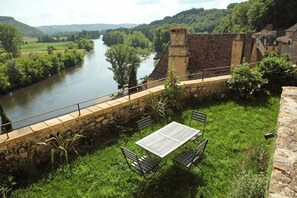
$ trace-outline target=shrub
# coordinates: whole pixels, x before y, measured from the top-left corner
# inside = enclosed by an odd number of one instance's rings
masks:
[[[241,167],[243,169],[247,169],[251,170],[255,173],[266,172],[267,170],[269,157],[268,154],[268,148],[256,146],[252,146],[254,147],[248,147],[245,152],[245,155],[242,162]]]
[[[12,176],[8,176],[0,175],[0,197],[1,197],[5,198],[10,197],[10,193],[12,192],[12,187],[17,184],[15,183],[17,182],[15,182],[13,177]]]
[[[182,110],[184,103],[185,96],[184,87],[181,85],[180,84],[179,80],[176,75],[176,71],[173,65],[171,64],[169,64],[168,68],[168,72],[165,84],[164,98],[165,96],[168,100],[168,105],[171,110],[175,111],[177,110],[178,111]]]
[[[235,177],[234,178],[232,182],[231,187],[229,190],[230,197],[235,198],[260,198],[265,197],[265,195],[267,184],[264,174],[254,174],[250,171],[247,172],[243,171],[240,174]]]
[[[259,71],[263,74],[263,78],[269,79],[268,80],[269,88],[273,90],[280,90],[281,86],[292,85],[296,85],[297,77],[297,72],[294,68],[292,64],[289,60],[288,55],[285,54],[280,57],[279,57],[274,53],[270,53],[267,57],[262,60],[259,65]]]
[[[232,71],[232,78],[227,82],[228,86],[228,90],[231,97],[237,99],[254,99],[258,96],[268,94],[267,90],[264,87],[265,84],[267,84],[267,80],[262,78],[261,74],[259,72],[251,70],[246,63],[243,63]]]
[[[83,136],[79,134],[79,132],[72,134],[72,131],[68,131],[64,133],[58,132],[53,132],[51,133],[51,137],[47,139],[43,142],[37,143],[39,144],[49,146],[51,149],[51,163],[55,165],[55,160],[56,156],[59,156],[59,159],[61,163],[68,164],[69,162],[69,153],[73,151],[78,154],[76,150],[76,146],[78,145],[79,141]]]
[[[166,118],[166,112],[168,105],[168,101],[166,97],[162,97],[158,99],[157,97],[151,96],[150,97],[148,100],[148,104],[147,107],[149,112],[153,119],[154,120],[158,120],[160,118]]]

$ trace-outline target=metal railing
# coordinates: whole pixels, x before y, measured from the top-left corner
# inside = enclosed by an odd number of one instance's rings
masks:
[[[139,85],[138,86],[132,87],[125,89],[120,89],[115,92],[110,93],[105,95],[90,99],[82,101],[69,105],[54,109],[44,112],[28,117],[23,118],[10,122],[11,123],[2,124],[1,127],[2,128],[7,125],[11,124],[14,130],[47,120],[67,114],[77,111],[80,116],[81,110],[88,107],[105,102],[119,98],[127,95],[130,101],[130,95],[146,89],[150,87],[156,86],[164,84],[165,78],[160,79]],[[179,79],[186,79],[191,80],[200,79],[203,81],[205,78],[219,75],[221,71],[228,70],[230,74],[230,66],[227,67],[222,67],[206,69],[203,69],[202,72],[195,73],[183,76],[178,76]],[[129,92],[136,89],[138,91]]]

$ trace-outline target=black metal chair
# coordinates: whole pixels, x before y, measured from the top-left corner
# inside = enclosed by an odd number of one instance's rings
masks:
[[[190,123],[190,127],[192,123],[192,120],[197,121],[203,124],[203,129],[199,131],[201,132],[199,133],[192,138],[193,141],[195,141],[199,138],[202,137],[203,139],[203,136],[205,129],[207,117],[207,114],[200,112],[196,110],[193,110],[191,116]]]
[[[189,172],[193,164],[197,164],[202,161],[205,149],[209,140],[206,139],[193,150],[186,151],[182,153],[175,157],[173,161],[175,165],[177,165],[181,166],[187,170]]]
[[[121,149],[123,154],[130,169],[133,173],[130,177],[129,180],[133,175],[136,172],[143,176],[146,180],[147,180],[151,179],[154,175],[159,163],[159,161],[154,160],[150,158],[147,156],[143,156],[139,158],[138,158],[136,154],[132,152],[127,149],[122,147]]]
[[[147,116],[147,117],[141,119],[137,121],[137,124],[139,132],[144,129],[151,126],[152,125],[152,121],[151,116]]]

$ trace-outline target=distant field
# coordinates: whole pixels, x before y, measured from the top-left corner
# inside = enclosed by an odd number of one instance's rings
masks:
[[[51,42],[49,43],[32,43],[21,45],[21,52],[26,52],[43,51],[47,51],[47,46],[52,46],[56,49],[58,50],[62,50],[67,49],[68,45],[71,42]]]
[[[29,43],[34,43],[38,41],[38,38],[34,37],[23,37],[23,41]]]

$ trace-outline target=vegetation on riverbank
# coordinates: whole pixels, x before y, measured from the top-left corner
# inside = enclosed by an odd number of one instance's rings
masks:
[[[26,86],[39,81],[49,76],[58,72],[59,70],[76,65],[82,61],[84,56],[84,52],[79,52],[75,50],[67,50],[63,53],[51,54],[41,54],[31,53],[28,58],[23,57],[9,60],[3,63],[0,62],[0,93],[5,93],[12,89],[21,87]]]

